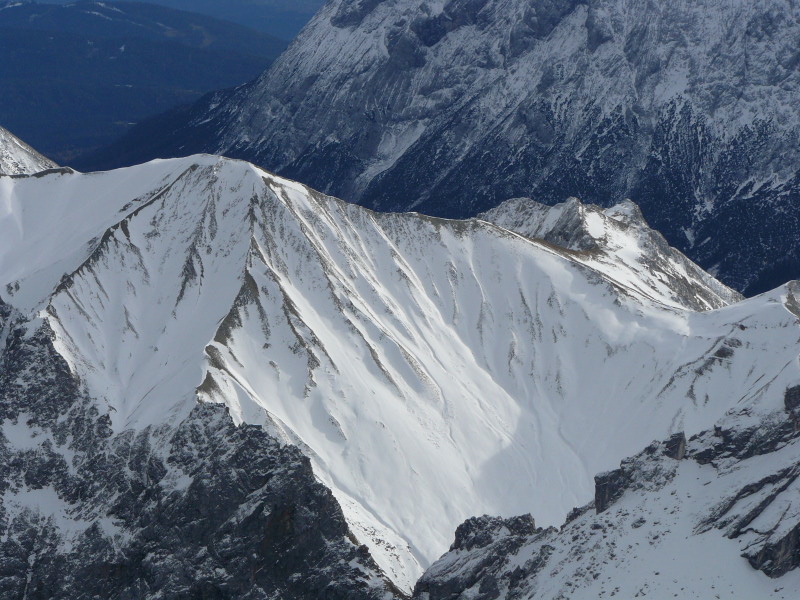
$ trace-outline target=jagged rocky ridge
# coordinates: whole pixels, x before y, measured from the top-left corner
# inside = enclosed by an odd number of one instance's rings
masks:
[[[793,0],[678,0],[550,0],[334,0],[326,4],[280,60],[257,81],[233,91],[217,94],[140,130],[93,162],[92,166],[209,151],[247,159],[323,191],[382,210],[415,210],[444,217],[470,217],[509,198],[526,195],[550,205],[572,196],[606,206],[632,197],[650,222],[678,249],[734,287],[754,294],[800,276],[800,256],[794,240],[798,234],[798,176],[800,4]]]
[[[12,175],[31,174],[46,170],[57,166],[54,162],[43,156],[5,129],[0,126],[0,174]]]
[[[416,585],[414,596],[420,600],[522,598],[539,600],[577,598],[645,597],[794,598],[800,583],[800,505],[798,501],[800,442],[797,399],[800,387],[794,386],[785,390],[785,408],[757,415],[749,409],[733,409],[711,429],[687,439],[681,432],[662,442],[655,442],[636,456],[623,461],[619,469],[596,476],[595,502],[574,510],[560,528],[536,528],[531,516],[508,519],[485,517],[470,519],[459,527],[449,552],[430,568]],[[800,291],[795,284],[789,294]]]
[[[393,593],[381,574],[409,592],[421,571],[446,549],[459,522],[472,515],[535,513],[543,525],[553,525],[593,494],[592,477],[655,440],[681,430],[691,435],[710,429],[733,406],[764,415],[783,402],[782,391],[800,382],[797,321],[787,287],[746,302],[672,251],[656,256],[660,242],[628,202],[606,212],[574,202],[549,210],[529,204],[530,213],[551,216],[529,226],[511,221],[521,201],[472,221],[450,221],[413,214],[379,214],[336,200],[238,161],[198,156],[87,176],[64,169],[34,177],[0,178],[0,295],[18,330],[42,331],[97,422],[107,423],[108,442],[97,441],[101,449],[128,439],[148,439],[144,452],[159,458],[148,477],[170,490],[169,460],[185,443],[171,443],[181,431],[206,423],[211,442],[242,436],[262,449],[238,459],[235,446],[198,477],[226,501],[220,516],[247,514],[245,493],[223,496],[242,463],[265,451],[264,477],[271,477],[275,454],[297,446],[340,506],[353,540],[335,522],[331,529],[309,517],[334,545],[318,565],[324,570],[357,552],[355,594]],[[50,485],[52,502],[31,511],[53,524],[54,535],[77,539],[99,520],[103,542],[115,548],[115,535],[140,540],[136,522],[121,520],[102,499],[75,502],[56,484],[33,483],[21,493],[32,498]],[[46,428],[13,416],[2,421],[9,456],[36,447],[33,456],[48,456]],[[315,515],[336,510],[306,488],[308,469],[298,462],[287,494],[307,497]],[[214,586],[237,578],[239,563],[199,575]],[[257,425],[240,432],[218,413],[197,402],[225,405],[235,425]],[[313,570],[291,594],[305,593],[321,581]],[[4,387],[24,385],[27,370],[13,371]],[[563,217],[585,233],[568,242]],[[64,455],[67,469],[83,468],[78,453]],[[222,593],[262,593],[258,580],[244,591],[222,587]],[[138,586],[156,574],[132,567]],[[303,552],[317,541],[288,537]],[[262,491],[269,498],[280,497],[282,484]],[[197,559],[177,552],[174,565]],[[355,550],[363,542],[375,562]],[[223,477],[220,489],[204,480]]]
[[[45,320],[27,320],[6,304],[0,304],[0,420],[0,494],[0,595],[7,599],[146,598],[218,599],[317,598],[374,600],[398,597],[396,588],[383,577],[365,547],[356,542],[333,495],[314,477],[310,463],[296,447],[281,444],[258,426],[235,426],[225,406],[198,403],[183,420],[115,432],[106,407],[87,395],[85,388],[53,345],[55,335]]]
[[[700,311],[721,307],[742,300],[741,295],[721,284],[668,244],[662,235],[648,226],[636,204],[628,200],[604,210],[594,205],[583,205],[576,197],[552,207],[525,198],[509,200],[477,217],[529,238],[546,241],[560,248],[572,250],[574,258],[645,295],[652,295],[655,290],[660,301]]]

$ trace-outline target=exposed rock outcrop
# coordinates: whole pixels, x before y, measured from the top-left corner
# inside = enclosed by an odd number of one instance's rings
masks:
[[[225,407],[200,403],[180,424],[114,433],[101,405],[86,396],[81,385],[52,346],[52,333],[45,324],[17,320],[9,306],[0,303],[0,328],[4,333],[0,357],[0,576],[0,597],[11,599],[139,598],[230,599],[288,598],[373,599],[403,596],[382,575],[365,548],[354,538],[334,497],[314,476],[309,460],[295,447],[280,444],[259,426],[235,426]]]
[[[519,598],[555,599],[645,595],[711,597],[718,595],[792,599],[800,573],[800,508],[799,483],[800,433],[793,428],[787,415],[780,410],[755,417],[744,410],[727,414],[715,429],[687,439],[681,432],[622,462],[620,469],[596,476],[595,503],[575,510],[560,529],[539,530],[515,537],[498,525],[504,521],[481,517],[480,544],[458,543],[425,573],[413,595],[419,600]],[[768,576],[753,577],[751,569],[758,569]],[[476,523],[468,522],[463,526],[472,532]]]

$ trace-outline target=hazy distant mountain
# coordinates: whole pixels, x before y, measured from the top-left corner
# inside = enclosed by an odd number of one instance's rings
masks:
[[[241,24],[264,32],[282,39],[291,40],[323,4],[326,0],[153,0],[153,3],[173,8],[200,13]],[[51,3],[66,4],[71,0],[51,0]]]
[[[257,75],[284,49],[285,43],[266,34],[205,16],[148,4],[132,3],[114,4],[83,1],[64,6],[0,1],[0,122],[47,154],[65,163],[74,155],[109,142],[123,133],[135,121],[192,100],[213,89],[240,84]]]

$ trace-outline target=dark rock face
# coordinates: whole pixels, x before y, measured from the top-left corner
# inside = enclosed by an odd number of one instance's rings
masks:
[[[639,489],[643,486],[661,486],[673,476],[674,464],[666,469],[659,461],[653,460],[649,457],[661,455],[674,460],[682,460],[686,453],[686,440],[684,432],[679,432],[663,442],[655,442],[646,448],[641,455],[623,460],[618,469],[595,475],[595,496],[594,505],[597,514],[603,513],[618,500],[630,489]]]
[[[686,451],[686,446],[687,440],[684,432],[680,432],[671,436],[665,443],[664,454],[670,458],[677,460],[681,460],[684,458]]]
[[[328,489],[316,480],[308,460],[294,447],[281,445],[258,426],[236,427],[222,405],[198,405],[179,425],[114,432],[94,401],[84,396],[80,383],[52,347],[50,331],[44,326],[16,321],[12,310],[0,302],[0,331],[4,331],[5,345],[0,356],[0,416],[3,434],[0,438],[0,531],[0,596],[11,599],[132,598],[230,599],[291,598],[367,599],[399,595],[350,532],[340,508]]]
[[[508,588],[512,590],[545,563],[546,549],[542,553],[542,558],[525,569],[518,569],[509,575],[503,575],[503,582],[498,581],[498,573],[508,557],[513,556],[530,537],[541,536],[546,530],[537,528],[530,514],[507,519],[485,516],[468,519],[457,528],[455,540],[449,551],[455,555],[480,556],[473,569],[466,573],[454,571],[452,577],[429,577],[424,574],[415,587],[414,597],[435,599],[442,598],[456,598],[465,589],[472,589],[473,597],[482,600],[493,600],[503,597],[513,597],[513,591],[504,595],[500,590]]]
[[[791,530],[788,534],[776,542],[767,544],[757,552],[746,556],[753,567],[762,571],[771,577],[777,578],[800,566],[800,524]]]
[[[772,577],[779,577],[800,566],[800,547],[799,543],[800,521],[792,509],[785,506],[785,496],[794,494],[793,489],[800,475],[796,454],[800,434],[791,415],[776,413],[754,425],[732,428],[718,427],[713,431],[695,438],[695,444],[702,443],[704,449],[688,453],[691,458],[702,464],[723,464],[733,460],[744,461],[751,458],[772,455],[775,467],[757,479],[739,487],[714,509],[708,517],[698,525],[698,531],[707,531],[713,527],[720,529],[731,539],[748,538],[756,534],[757,541],[748,545],[742,554],[752,566]],[[771,530],[763,531],[753,526],[757,519],[764,519],[776,511],[782,511],[780,515],[771,517],[775,523]],[[744,412],[738,417],[747,418],[748,414]],[[794,388],[788,388],[788,397]]]
[[[785,405],[787,411],[794,411],[800,408],[800,386],[795,386],[786,390],[784,397],[784,401]]]
[[[693,437],[691,441],[703,440],[703,446],[687,449],[688,456],[700,464],[710,464],[728,459],[742,460],[775,452],[797,435],[791,419],[787,419],[785,413],[779,416],[774,414],[770,419],[765,419],[756,423],[748,423],[735,427],[724,427],[718,426],[712,431]],[[743,411],[739,416],[746,420],[749,416],[748,411]]]
[[[457,528],[454,542],[450,550],[471,550],[477,547],[484,547],[492,543],[500,533],[511,536],[530,535],[538,532],[533,518],[530,514],[506,519],[485,515],[481,517],[474,517],[464,522]]]
[[[623,469],[612,470],[595,476],[595,507],[598,513],[604,512],[613,502],[621,497],[630,481],[629,476]]]

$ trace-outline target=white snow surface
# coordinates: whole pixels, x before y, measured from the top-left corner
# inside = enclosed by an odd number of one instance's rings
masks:
[[[798,317],[787,309],[787,289],[728,305],[723,287],[706,276],[684,275],[719,307],[700,313],[665,295],[652,278],[640,277],[627,258],[614,265],[611,250],[601,264],[483,220],[449,221],[412,214],[378,214],[320,194],[243,162],[199,155],[97,174],[58,172],[38,177],[0,178],[0,296],[19,311],[48,320],[58,349],[119,430],[169,422],[186,415],[197,400],[225,403],[237,422],[260,423],[310,456],[316,473],[338,498],[357,538],[368,545],[379,564],[400,587],[409,590],[423,569],[449,548],[456,525],[474,514],[512,515],[531,512],[542,525],[560,523],[569,509],[593,497],[593,476],[673,431],[700,432],[734,407],[773,411],[781,390],[800,380]],[[604,224],[591,216],[586,226],[596,234]],[[619,250],[620,256],[639,251],[631,246]]]
[[[4,174],[8,175],[31,174],[56,167],[55,163],[40,154],[4,128],[0,127],[0,175]]]

